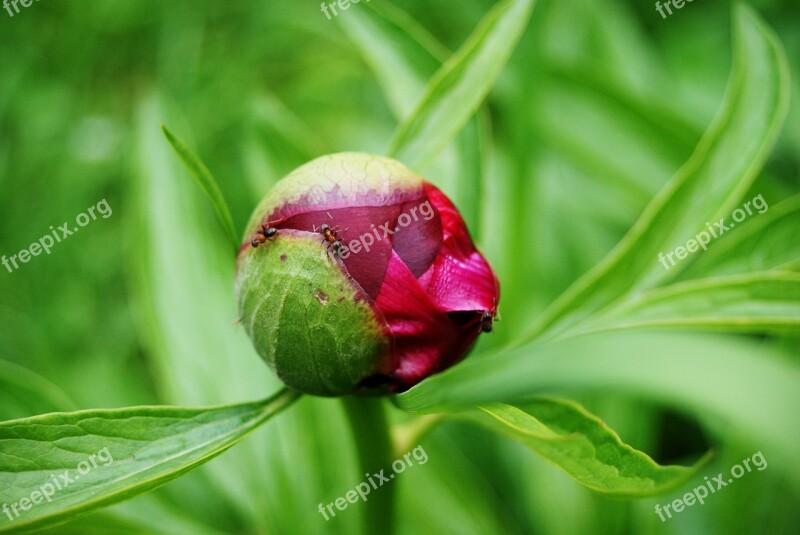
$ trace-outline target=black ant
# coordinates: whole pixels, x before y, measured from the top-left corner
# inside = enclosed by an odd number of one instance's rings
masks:
[[[493,331],[493,327],[494,317],[492,313],[488,311],[484,311],[481,317],[480,324],[481,331],[485,333],[489,333]]]
[[[253,248],[257,248],[261,244],[265,243],[269,239],[273,237],[278,233],[278,229],[269,226],[274,223],[272,220],[261,225],[259,229],[253,236],[251,240],[251,244]]]
[[[493,307],[494,312],[487,310],[482,312],[480,323],[480,328],[481,332],[486,333],[491,333],[493,330],[493,324],[495,320],[495,316],[498,315],[497,319],[500,320],[499,315],[497,312],[496,303]]]
[[[333,228],[326,224],[322,224],[319,230],[323,236],[325,241],[332,245],[334,251],[338,253],[342,247],[340,239],[337,233],[346,231],[347,229],[342,230],[338,230],[338,228]],[[329,218],[333,219],[329,212],[328,214]]]

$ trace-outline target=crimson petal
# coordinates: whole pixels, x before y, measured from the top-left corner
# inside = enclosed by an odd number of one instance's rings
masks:
[[[440,311],[399,256],[393,253],[388,265],[387,276],[375,303],[377,308],[383,316],[393,339],[392,352],[399,366],[392,376],[408,389],[431,374],[446,368],[462,358],[478,336],[478,330],[474,329],[464,332],[444,313]]]
[[[428,197],[440,213],[444,239],[441,250],[432,267],[420,278],[420,282],[436,304],[439,309],[450,312],[463,311],[485,311],[496,312],[499,298],[499,283],[489,264],[475,248],[463,219],[451,201],[436,187],[426,183],[425,188]]]

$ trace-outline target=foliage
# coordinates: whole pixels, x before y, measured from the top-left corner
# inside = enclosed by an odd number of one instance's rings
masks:
[[[12,502],[106,446],[116,461],[12,522],[0,515],[0,532],[64,522],[182,475],[253,433],[228,453],[158,490],[54,529],[78,533],[359,532],[358,514],[347,512],[326,523],[316,512],[318,502],[328,503],[360,473],[341,404],[306,397],[260,430],[253,429],[297,397],[285,390],[270,401],[252,402],[280,389],[234,322],[230,244],[256,201],[284,173],[314,157],[335,150],[391,151],[453,197],[501,277],[503,320],[466,362],[395,398],[390,415],[398,444],[424,444],[432,462],[397,481],[399,532],[526,533],[697,531],[778,532],[797,523],[800,468],[795,450],[800,430],[791,411],[800,404],[798,356],[800,242],[798,231],[799,90],[788,79],[800,52],[795,30],[800,19],[789,3],[763,2],[751,7],[694,3],[663,22],[659,15],[624,4],[539,0],[467,1],[455,8],[424,2],[355,4],[332,22],[305,5],[194,2],[192,6],[141,1],[89,5],[39,6],[2,22],[0,189],[11,202],[0,216],[2,252],[12,254],[103,196],[115,207],[112,219],[83,229],[71,242],[0,278],[0,384],[0,502]],[[759,449],[772,467],[662,524],[652,510]],[[668,271],[657,259],[759,193],[769,202],[769,211],[753,216]],[[214,201],[207,204],[161,135],[161,125],[203,136],[186,144],[169,133],[169,141]],[[421,429],[419,413],[447,414]],[[58,413],[101,406],[139,406]],[[604,495],[641,498],[611,502]],[[215,409],[150,407],[165,404]],[[590,490],[574,484],[554,464]]]

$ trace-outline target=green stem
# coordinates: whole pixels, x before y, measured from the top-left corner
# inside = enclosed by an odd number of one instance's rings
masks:
[[[264,405],[264,409],[261,417],[256,425],[259,426],[271,418],[275,415],[288,407],[300,398],[302,394],[295,390],[285,386],[284,388],[271,397],[263,401]]]
[[[362,398],[347,396],[342,401],[347,414],[359,458],[360,472],[357,481],[367,481],[367,474],[372,475],[383,469],[389,469],[393,460],[393,449],[383,401],[379,398]],[[394,497],[395,493],[394,480],[392,482],[373,490],[369,497],[369,501],[363,504],[364,532],[369,535],[373,534],[390,535],[394,532]]]

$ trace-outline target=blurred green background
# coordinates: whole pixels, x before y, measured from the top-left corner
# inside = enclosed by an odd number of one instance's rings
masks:
[[[324,153],[347,150],[384,153],[398,121],[380,83],[339,20],[329,22],[316,2],[102,0],[91,2],[39,2],[11,17],[0,10],[0,253],[9,257],[104,198],[114,211],[12,273],[0,267],[0,420],[65,409],[154,404],[206,405],[256,399],[275,391],[279,385],[252,350],[236,319],[232,288],[233,266],[212,210],[172,154],[158,127],[164,122],[195,148],[220,181],[240,229],[271,184],[299,164]],[[651,2],[567,0],[539,0],[528,30],[476,121],[422,173],[454,199],[503,284],[502,321],[485,346],[506,342],[615,245],[654,195],[687,158],[719,107],[731,65],[730,2],[697,0],[663,20]],[[437,427],[422,442],[431,461],[398,479],[400,533],[797,533],[800,497],[778,465],[747,476],[724,492],[662,524],[652,509],[674,495],[628,502],[597,497],[519,445],[456,420]],[[339,403],[307,398],[219,459],[160,490],[57,529],[57,533],[349,533],[357,529],[358,513],[350,509],[326,524],[316,509],[353,487],[359,474]],[[758,438],[703,432],[692,417],[621,396],[585,396],[581,401],[609,422],[624,440],[663,462],[684,462],[713,445],[720,455],[703,473],[713,476],[756,452]],[[795,1],[750,2],[779,35],[793,68],[792,108],[781,138],[748,198],[760,193],[772,205],[800,191],[800,12]],[[493,3],[489,0],[407,1],[392,3],[414,18],[442,56],[458,48]],[[436,71],[435,61],[414,66],[423,81]],[[464,174],[478,174],[480,189],[465,187]],[[797,339],[780,341],[797,356]],[[410,417],[395,411],[399,431]],[[363,2],[339,17],[368,8]]]

